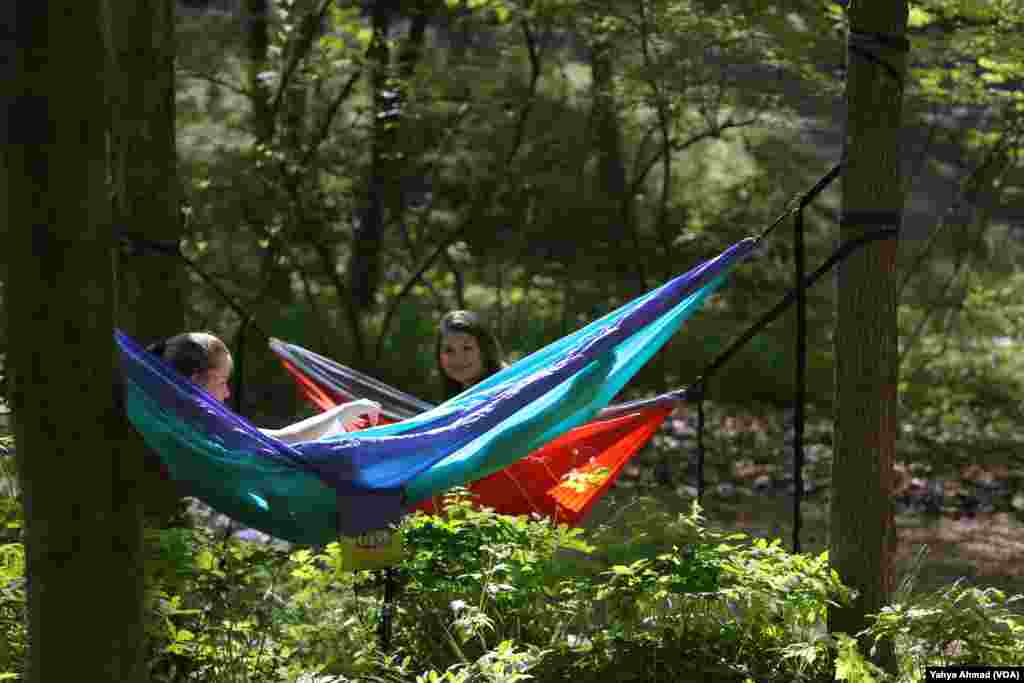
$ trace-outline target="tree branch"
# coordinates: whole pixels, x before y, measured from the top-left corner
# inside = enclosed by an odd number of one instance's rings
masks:
[[[721,133],[729,129],[752,125],[760,121],[759,116],[743,121],[735,121],[731,118],[721,124],[693,136],[682,142],[669,141],[669,145],[663,145],[644,166],[642,172],[636,177],[631,185],[630,192],[634,195],[639,191],[653,167],[660,161],[662,155],[668,152],[681,152],[698,143],[707,139],[721,137]]]
[[[327,138],[331,126],[340,107],[350,96],[356,83],[362,74],[362,70],[356,70],[349,78],[336,97],[329,106],[317,136],[311,143],[302,160],[300,168],[306,168]]]
[[[958,210],[962,204],[973,202],[981,191],[980,184],[982,175],[993,167],[1003,154],[1006,142],[1005,137],[991,148],[983,161],[961,181],[958,199],[954,203],[947,211],[941,222],[933,230],[927,241],[918,254],[913,264],[906,271],[897,289],[897,301],[901,300],[911,279],[923,271],[922,267],[925,261],[931,254],[937,242],[938,237],[947,224],[946,218],[949,214]]]
[[[270,121],[276,121],[284,95],[300,63],[308,54],[311,49],[319,27],[323,21],[334,0],[321,0],[318,10],[304,17],[301,31],[282,76],[270,107]],[[266,142],[264,139],[258,142]]]
[[[234,83],[225,80],[215,75],[188,69],[184,67],[179,67],[175,70],[179,76],[203,81],[223,87],[237,94],[239,94],[251,99],[253,95],[252,91]]]

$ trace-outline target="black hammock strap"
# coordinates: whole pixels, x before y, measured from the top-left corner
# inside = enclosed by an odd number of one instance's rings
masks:
[[[899,228],[887,228],[868,232],[861,236],[848,241],[835,250],[831,256],[817,269],[809,275],[805,276],[800,287],[793,288],[770,310],[760,318],[728,347],[712,360],[696,383],[703,385],[735,355],[743,346],[786,311],[797,299],[801,292],[814,284],[837,264],[859,248],[871,242],[898,237]],[[704,392],[697,392],[698,397]]]
[[[801,548],[800,535],[802,523],[801,504],[804,490],[803,481],[804,452],[803,445],[806,392],[806,312],[805,291],[838,264],[862,247],[876,241],[898,238],[903,217],[897,212],[875,211],[847,211],[842,216],[841,225],[871,226],[875,228],[841,244],[819,268],[809,275],[804,275],[804,259],[803,210],[814,196],[825,188],[838,175],[838,165],[800,200],[796,213],[794,231],[794,255],[797,285],[708,365],[688,396],[697,402],[697,460],[698,500],[703,500],[705,484],[705,459],[704,436],[705,420],[704,403],[709,379],[754,337],[786,311],[792,303],[797,303],[796,375],[793,418],[794,482],[793,515],[793,550],[799,554]],[[780,223],[780,219],[762,234],[762,238]]]

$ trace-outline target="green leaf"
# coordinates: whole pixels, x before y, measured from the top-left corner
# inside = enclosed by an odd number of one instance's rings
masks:
[[[919,28],[927,25],[935,21],[935,16],[928,12],[918,7],[910,7],[908,22],[910,28]]]
[[[212,571],[217,565],[217,561],[213,554],[208,549],[204,549],[196,556],[195,560],[197,567],[204,571]]]
[[[364,50],[369,47],[373,37],[373,33],[371,29],[363,28],[356,32],[356,39]]]

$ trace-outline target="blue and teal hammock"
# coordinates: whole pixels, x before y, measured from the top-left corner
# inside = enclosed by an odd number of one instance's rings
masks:
[[[753,253],[758,240],[746,239],[675,279],[532,354],[446,402],[401,422],[291,445],[269,437],[118,331],[115,336],[121,352],[129,419],[186,492],[241,523],[295,544],[324,545],[341,535],[355,536],[395,523],[414,504],[496,472],[597,415],[641,367],[724,280],[731,269]]]

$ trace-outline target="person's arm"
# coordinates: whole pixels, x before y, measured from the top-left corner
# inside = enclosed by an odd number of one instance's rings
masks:
[[[269,429],[259,429],[264,434],[289,444],[315,440],[350,430],[357,424],[361,416],[368,415],[372,424],[376,424],[379,418],[381,407],[378,403],[367,400],[358,400],[337,406],[325,412],[277,430]]]

